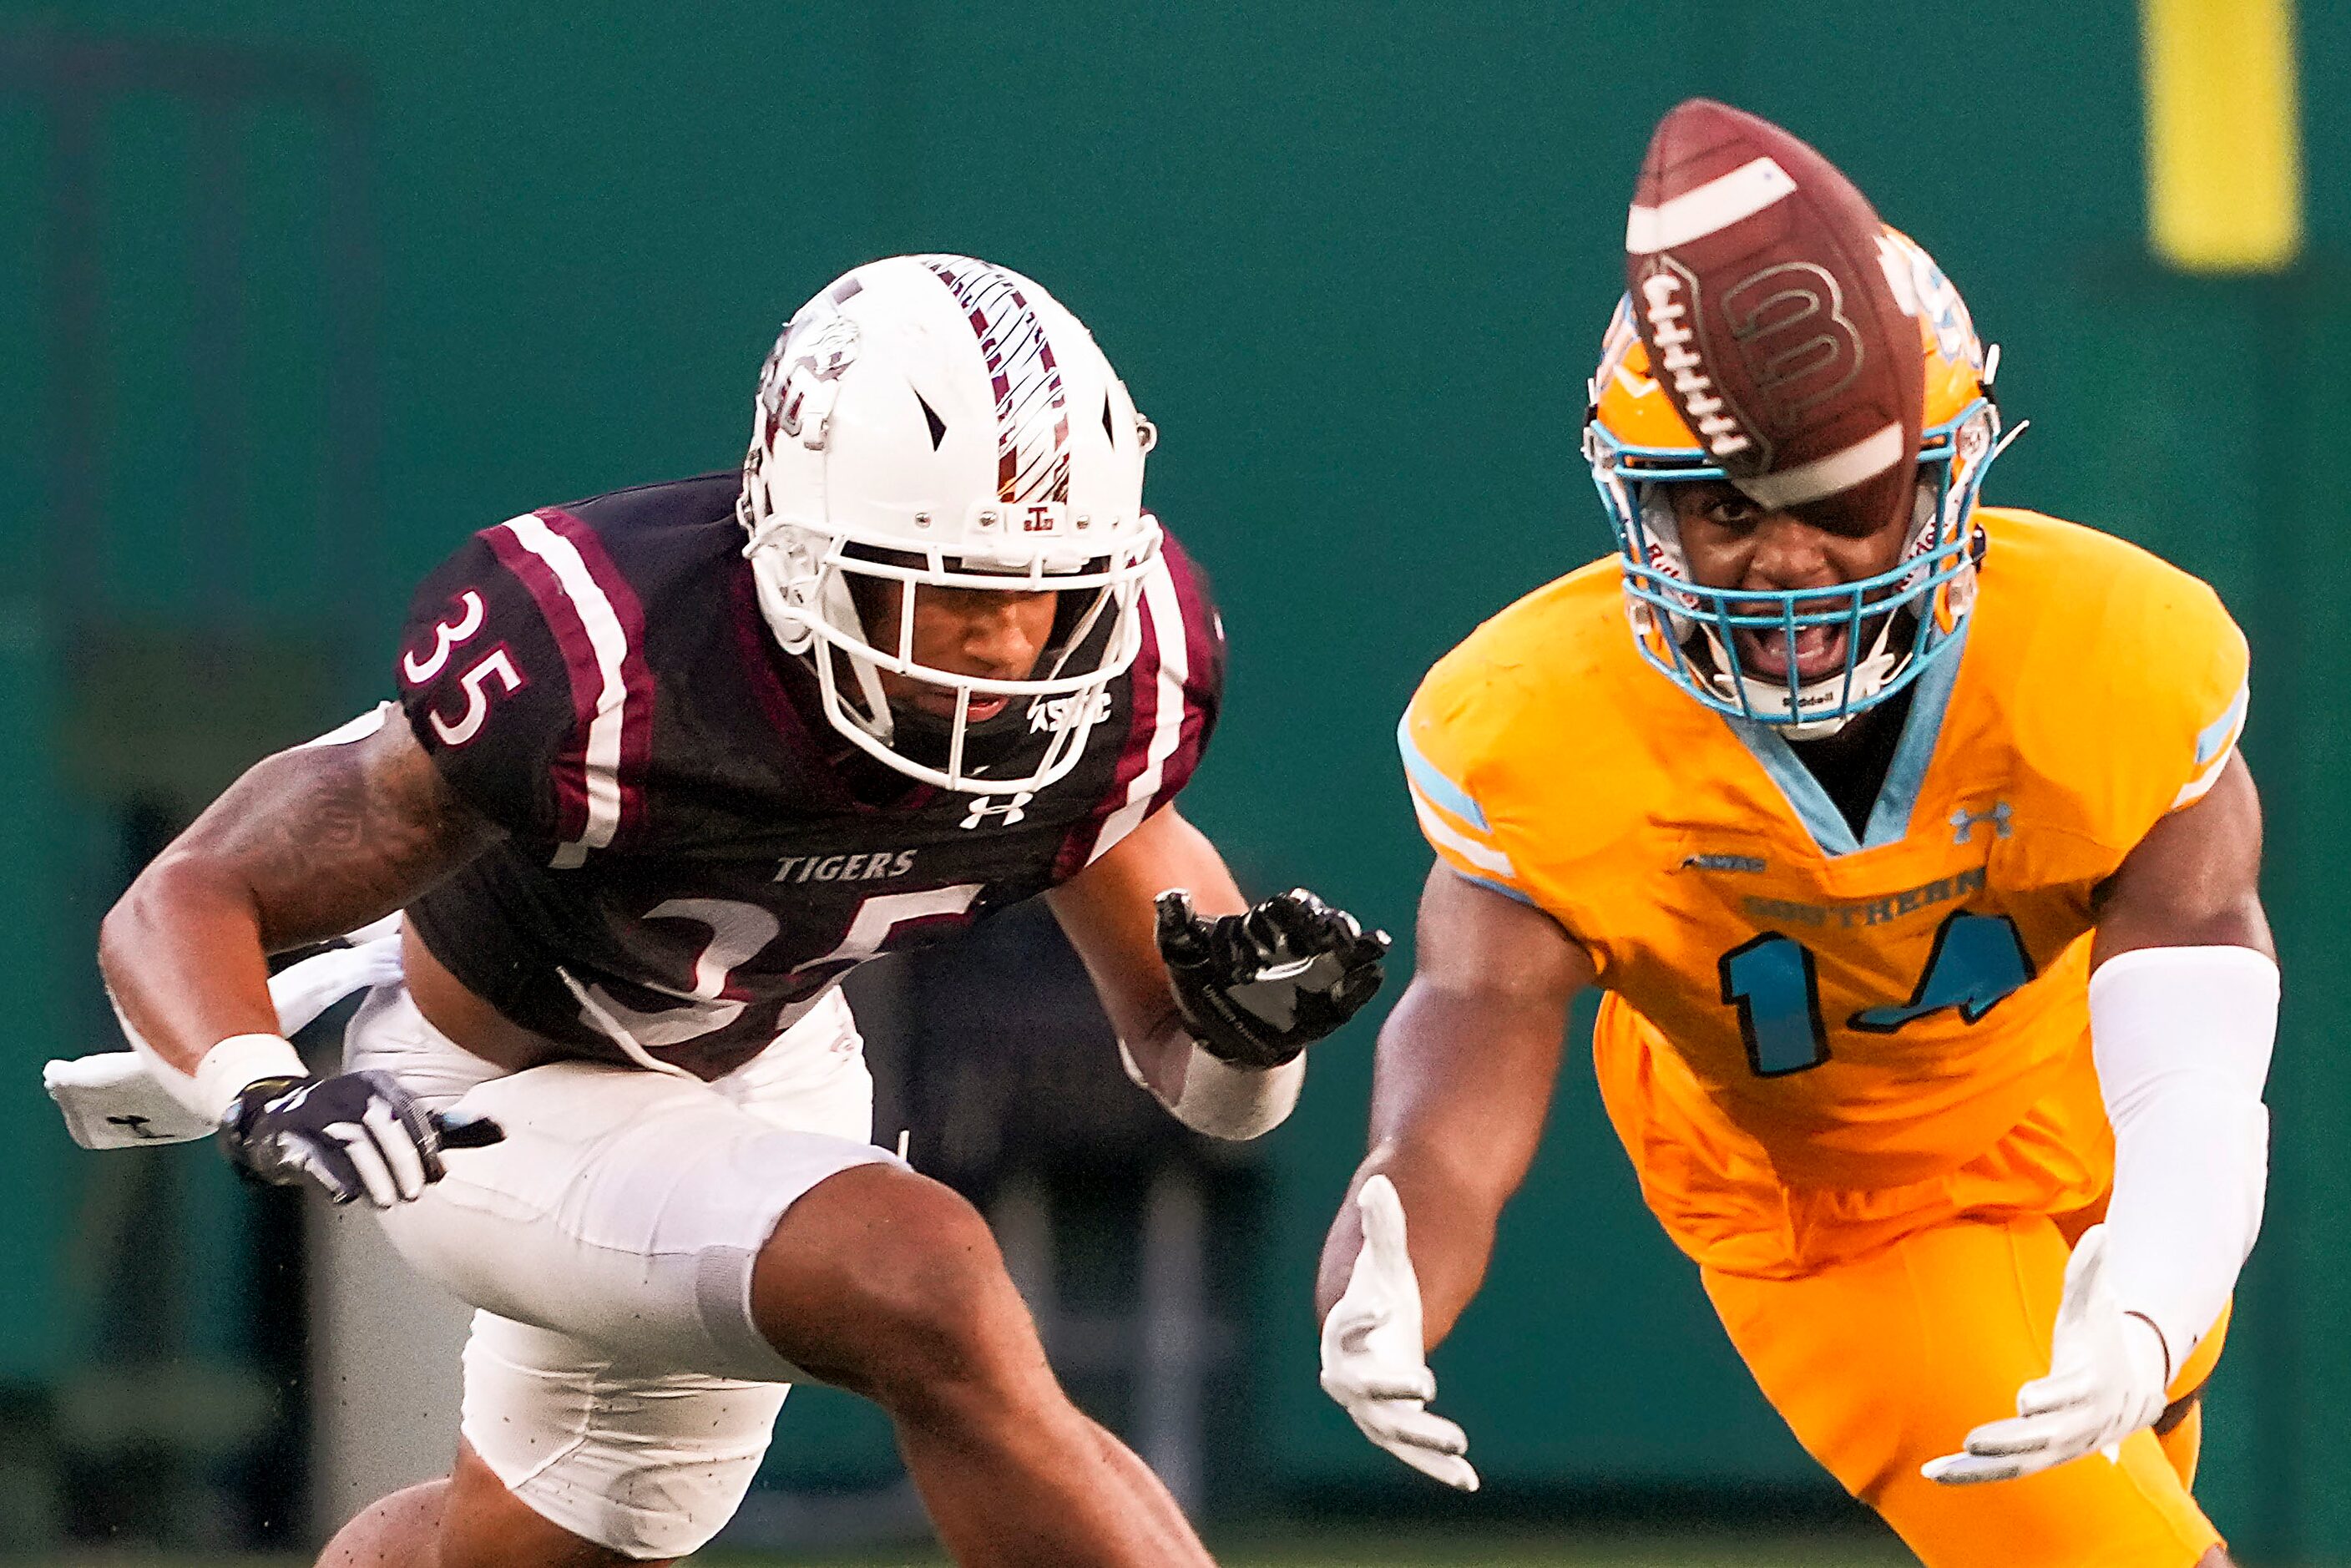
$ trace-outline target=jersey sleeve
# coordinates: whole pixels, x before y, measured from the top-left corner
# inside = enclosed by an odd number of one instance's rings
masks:
[[[2083,664],[2098,673],[2080,685],[2062,708],[2072,715],[2064,747],[2072,754],[2068,772],[2097,783],[2086,787],[2095,804],[2093,836],[2125,852],[2164,816],[2197,802],[2214,786],[2237,747],[2249,714],[2249,653],[2245,638],[2213,590],[2201,581],[2150,557],[2134,556],[2117,575],[2101,612],[2092,618]]]
[[[565,758],[581,753],[581,737],[565,653],[531,586],[517,571],[494,528],[474,536],[424,580],[413,600],[396,661],[396,681],[406,719],[444,779],[467,802],[524,842],[553,846],[566,836],[566,814],[556,781]]]
[[[1438,664],[1425,679],[1398,726],[1397,738],[1408,791],[1420,829],[1437,856],[1463,878],[1529,905],[1537,902],[1510,855],[1498,841],[1479,790],[1490,791],[1486,767],[1490,721],[1479,699],[1486,682],[1458,650]]]
[[[2204,653],[2190,669],[2183,689],[2185,723],[2193,727],[2192,744],[2181,744],[2178,737],[2167,748],[2165,778],[2180,772],[2184,756],[2189,774],[2171,797],[2168,810],[2178,810],[2195,802],[2209,791],[2237,750],[2250,710],[2249,652],[2244,636],[2214,596],[2210,606],[2213,619]]]
[[[1108,792],[1072,832],[1055,868],[1060,881],[1107,852],[1152,815],[1174,800],[1197,770],[1218,719],[1225,685],[1228,654],[1223,626],[1204,572],[1170,536],[1164,540],[1162,557],[1145,578],[1140,603],[1146,634],[1130,674],[1130,719]]]
[[[1165,591],[1155,598],[1148,585],[1145,595],[1153,614],[1155,640],[1161,640],[1163,690],[1167,674],[1165,653],[1179,633],[1184,651],[1182,677],[1175,685],[1181,695],[1182,722],[1154,801],[1154,809],[1168,802],[1188,783],[1203,759],[1218,718],[1225,688],[1228,653],[1223,626],[1206,572],[1170,537],[1164,545]]]

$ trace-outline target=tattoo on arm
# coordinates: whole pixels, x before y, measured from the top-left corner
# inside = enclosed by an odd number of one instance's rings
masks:
[[[499,830],[452,791],[402,719],[394,715],[382,729],[361,742],[298,749],[268,758],[250,770],[194,823],[174,850],[205,857],[246,883],[252,890],[265,947],[272,952],[339,935],[402,906],[478,854],[499,836]]]

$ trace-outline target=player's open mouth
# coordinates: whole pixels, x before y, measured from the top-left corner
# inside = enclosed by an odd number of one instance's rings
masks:
[[[1792,638],[1796,680],[1805,685],[1838,674],[1844,669],[1850,630],[1843,624],[1831,626],[1816,625],[1798,628]],[[1785,681],[1789,674],[1791,639],[1784,632],[1741,629],[1737,633],[1740,663],[1750,676],[1773,681]]]

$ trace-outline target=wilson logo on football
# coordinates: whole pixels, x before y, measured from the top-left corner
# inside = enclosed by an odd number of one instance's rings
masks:
[[[1721,308],[1767,425],[1777,433],[1795,429],[1808,412],[1842,393],[1860,374],[1865,354],[1851,320],[1844,314],[1842,292],[1834,277],[1818,264],[1785,261],[1751,275],[1723,294]]]

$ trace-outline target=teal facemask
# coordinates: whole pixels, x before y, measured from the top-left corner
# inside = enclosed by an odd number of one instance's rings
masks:
[[[1922,436],[1916,507],[1902,559],[1886,572],[1830,588],[1784,591],[1711,589],[1696,584],[1689,576],[1667,486],[1728,478],[1721,467],[1697,462],[1697,451],[1625,446],[1593,418],[1586,423],[1586,456],[1618,542],[1625,592],[1643,658],[1699,703],[1728,716],[1774,727],[1792,740],[1834,734],[1857,715],[1896,695],[1955,649],[1972,601],[1984,538],[1971,517],[1985,473],[2022,424],[2003,439],[1996,405],[1985,395]],[[1802,678],[1798,649],[1813,629],[1844,633],[1842,667]],[[1766,673],[1740,651],[1750,639],[1780,652],[1780,673]]]

